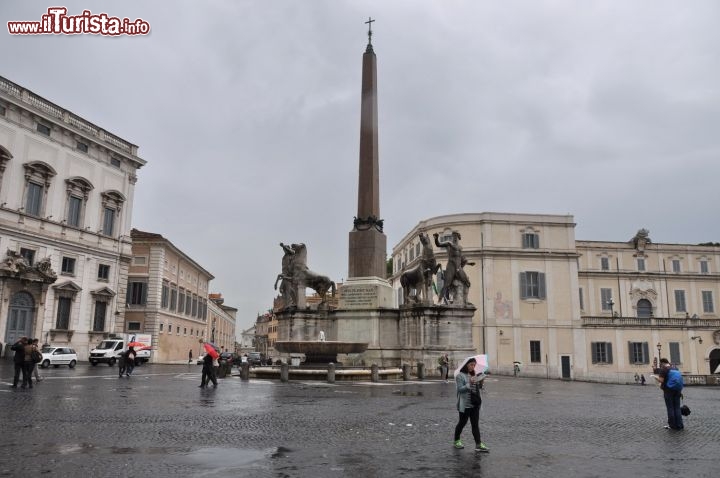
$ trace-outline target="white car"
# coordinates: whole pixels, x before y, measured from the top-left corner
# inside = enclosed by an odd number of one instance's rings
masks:
[[[61,365],[68,365],[70,368],[74,368],[77,362],[77,355],[74,349],[66,347],[57,347],[47,346],[42,348],[41,352],[44,360],[40,363],[41,368],[46,368],[52,365],[57,368]]]

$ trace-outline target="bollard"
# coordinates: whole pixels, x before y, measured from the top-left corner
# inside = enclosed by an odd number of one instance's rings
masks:
[[[379,368],[377,364],[372,364],[371,369],[371,381],[374,382],[378,382],[379,380]]]
[[[327,375],[327,382],[330,383],[335,383],[335,365],[334,363],[330,363],[328,364]]]
[[[288,382],[289,378],[289,365],[286,363],[282,363],[280,369],[280,376],[281,382]]]
[[[249,376],[250,364],[247,362],[243,362],[245,363],[241,363],[240,369],[240,373],[241,379],[245,381],[249,380]]]
[[[408,364],[403,364],[402,367],[402,376],[404,381],[408,381],[410,378],[410,372],[411,366]]]
[[[420,380],[424,380],[424,375],[425,377],[424,370],[424,363],[422,362],[417,362],[417,379]]]

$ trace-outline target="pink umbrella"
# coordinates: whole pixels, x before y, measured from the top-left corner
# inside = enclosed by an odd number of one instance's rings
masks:
[[[475,374],[484,374],[489,370],[488,355],[486,354],[481,354],[477,355],[471,356],[465,358],[460,364],[458,368],[454,371],[454,376],[458,375],[463,367],[472,359],[474,359],[476,363],[475,370]]]

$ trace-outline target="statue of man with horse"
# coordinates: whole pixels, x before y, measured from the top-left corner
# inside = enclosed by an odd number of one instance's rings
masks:
[[[419,239],[422,246],[422,253],[417,264],[401,274],[400,281],[403,291],[404,303],[409,304],[411,299],[416,303],[432,304],[432,297],[430,291],[433,276],[440,269],[440,265],[436,260],[430,239],[426,233],[422,232],[419,235]],[[412,290],[415,290],[415,295],[412,294]],[[422,302],[420,297],[422,294]]]
[[[305,303],[305,290],[308,286],[315,291],[321,299],[319,308],[327,306],[326,294],[330,291],[333,298],[336,292],[336,284],[328,277],[310,270],[307,266],[307,249],[304,243],[288,245],[280,244],[285,252],[282,264],[282,273],[276,278],[275,287],[277,287],[277,282],[282,279],[280,290],[287,307],[303,307]]]

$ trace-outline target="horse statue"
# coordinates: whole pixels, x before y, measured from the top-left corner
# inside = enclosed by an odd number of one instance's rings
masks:
[[[435,258],[431,242],[427,234],[420,232],[419,237],[422,247],[422,254],[418,263],[413,267],[403,272],[400,277],[400,283],[403,289],[404,301],[407,305],[412,297],[415,303],[421,303],[420,296],[422,294],[423,298],[422,302],[428,304],[432,303],[432,298],[429,290],[432,283],[432,277],[441,267]],[[412,288],[416,290],[415,294],[411,295]]]
[[[301,243],[299,244],[293,244],[290,246],[294,252],[292,263],[292,277],[291,282],[293,286],[297,288],[298,293],[304,294],[304,289],[308,287],[314,290],[321,299],[319,307],[327,304],[326,295],[330,290],[333,298],[336,292],[336,284],[328,277],[317,273],[308,269],[307,264],[307,250],[305,244]]]

